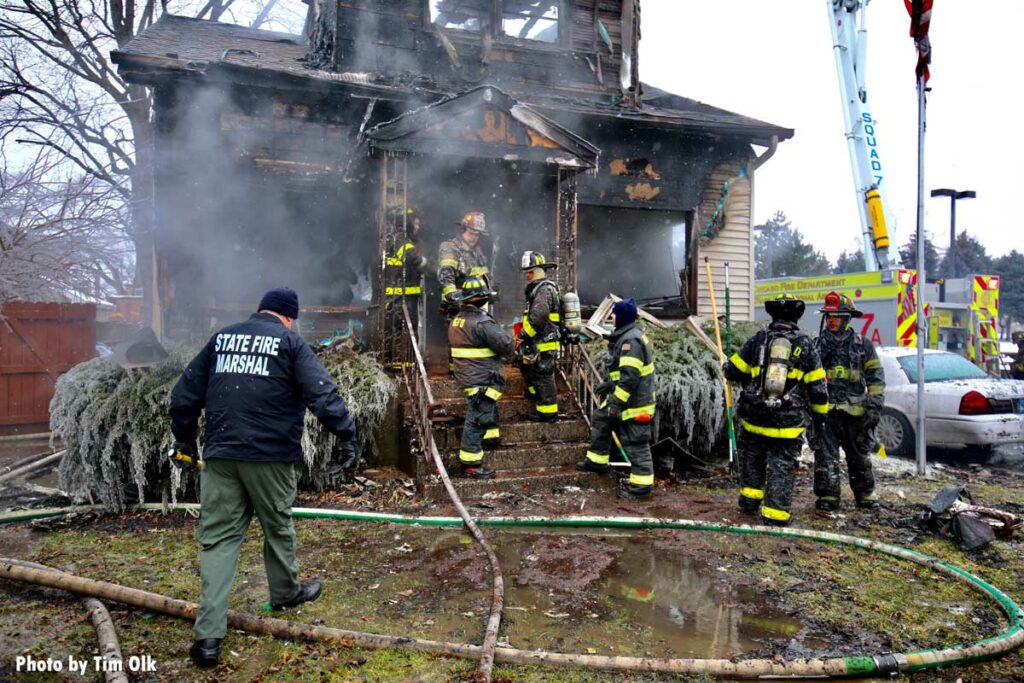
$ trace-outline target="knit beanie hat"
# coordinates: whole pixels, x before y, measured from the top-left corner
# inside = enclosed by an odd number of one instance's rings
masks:
[[[638,310],[636,302],[632,297],[628,299],[622,300],[615,303],[612,310],[615,316],[616,322],[616,329],[624,327],[636,321],[638,316]]]
[[[257,310],[269,310],[290,318],[298,318],[299,312],[298,295],[293,289],[286,287],[277,287],[269,290],[263,295]]]

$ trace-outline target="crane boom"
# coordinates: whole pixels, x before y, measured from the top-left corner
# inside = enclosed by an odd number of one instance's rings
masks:
[[[863,251],[866,269],[872,271],[891,267],[884,195],[884,174],[875,131],[876,122],[867,105],[867,93],[864,85],[867,36],[865,21],[866,8],[871,0],[825,0],[828,6],[839,85],[845,124],[845,131],[856,193],[864,247]]]

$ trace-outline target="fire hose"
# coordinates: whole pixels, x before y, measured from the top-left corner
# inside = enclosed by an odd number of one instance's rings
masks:
[[[658,658],[568,654],[500,647],[494,649],[494,661],[514,664],[588,668],[627,672],[644,671],[683,674],[704,674],[734,678],[752,679],[767,676],[783,676],[804,678],[906,674],[1000,657],[1024,643],[1024,612],[1010,597],[984,580],[960,567],[903,547],[837,533],[807,529],[715,524],[702,521],[630,517],[568,517],[485,517],[474,520],[481,526],[516,527],[667,529],[806,539],[860,549],[915,563],[959,581],[995,603],[1009,624],[995,636],[941,648],[898,653],[884,652],[842,657],[786,659],[779,658],[736,660],[726,659]],[[254,616],[231,611],[228,623],[234,628],[276,637],[337,642],[353,647],[407,649],[479,660],[482,646],[358,632]],[[79,595],[89,595],[185,619],[195,619],[195,604],[109,583],[88,580],[65,573],[24,567],[11,560],[0,559],[0,578],[68,590]],[[465,521],[457,517],[421,516],[310,508],[292,508],[293,517],[436,526],[462,527]],[[90,506],[0,513],[0,523],[51,517],[101,506]],[[172,509],[196,511],[201,507],[196,504],[178,504]],[[143,510],[166,510],[165,506],[150,504],[139,506]]]

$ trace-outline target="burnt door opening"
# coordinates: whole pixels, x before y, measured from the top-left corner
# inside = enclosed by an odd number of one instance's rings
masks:
[[[577,255],[577,273],[579,294],[583,304],[598,305],[609,292],[622,297],[635,297],[638,301],[678,296],[680,292],[679,271],[686,266],[685,212],[602,207],[580,204]]]

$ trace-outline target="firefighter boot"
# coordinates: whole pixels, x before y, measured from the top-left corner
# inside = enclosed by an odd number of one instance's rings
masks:
[[[474,465],[462,465],[461,470],[461,476],[465,478],[486,480],[484,479],[494,479],[496,475],[495,471],[486,467],[482,464],[478,464]]]
[[[612,468],[606,464],[599,464],[595,463],[589,459],[585,459],[575,463],[575,469],[579,471],[588,472],[592,472],[598,474],[607,474],[611,472]]]
[[[839,501],[837,498],[829,496],[821,496],[816,501],[815,506],[818,511],[826,512],[830,513],[838,511],[840,507]]]
[[[875,509],[879,507],[879,500],[872,494],[865,496],[856,499],[856,507],[860,509]]]
[[[619,487],[617,491],[617,496],[624,499],[635,500],[644,500],[648,499],[652,496],[653,486],[640,486],[632,484],[627,484]]]

